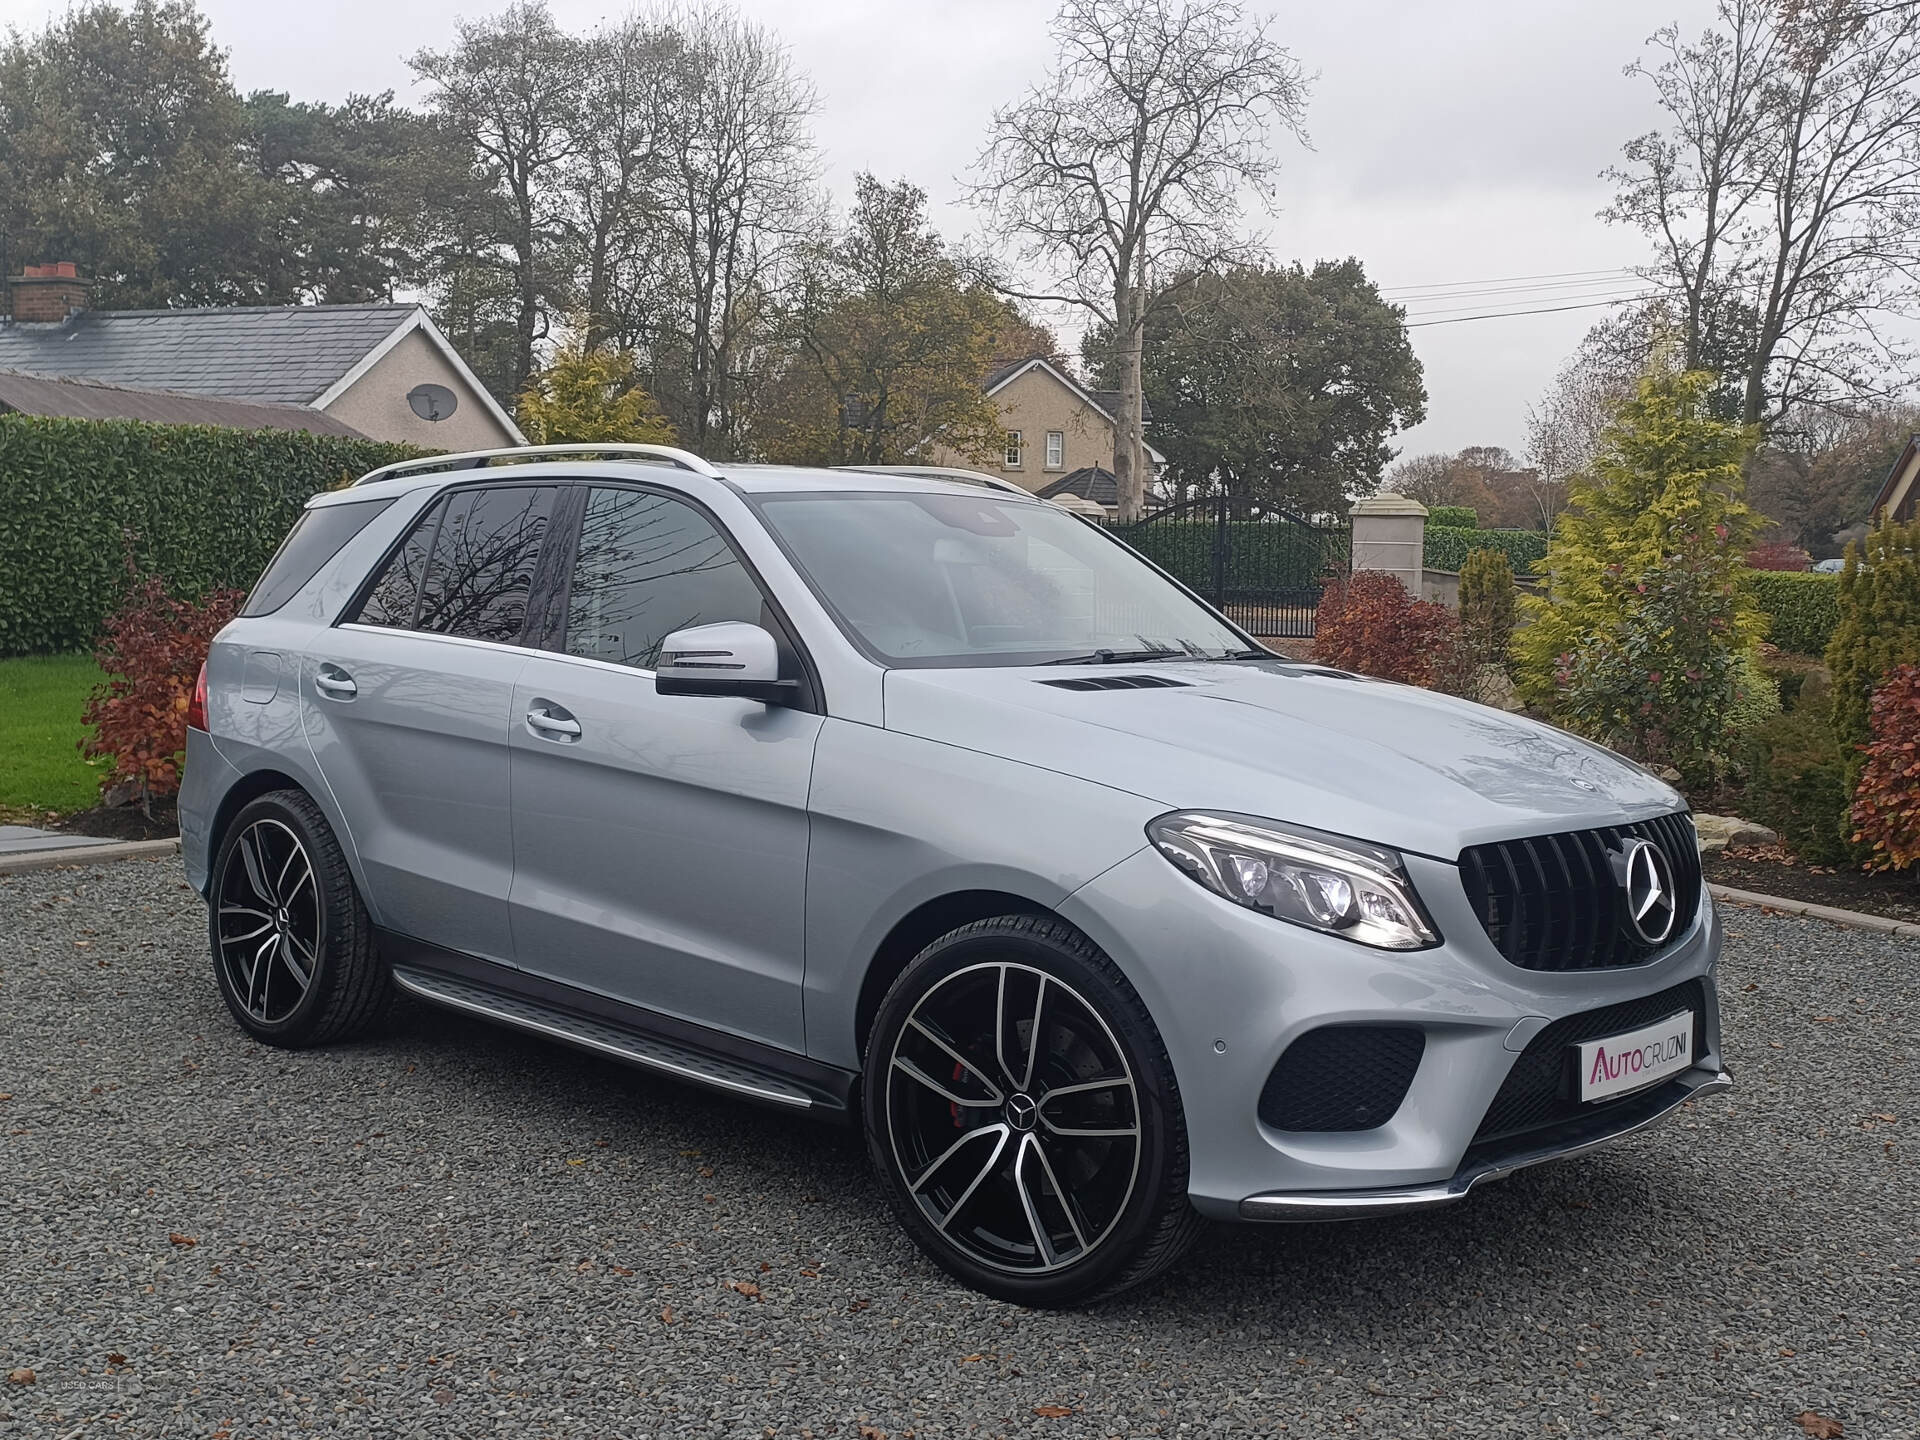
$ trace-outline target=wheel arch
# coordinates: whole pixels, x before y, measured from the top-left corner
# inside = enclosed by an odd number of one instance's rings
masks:
[[[953,930],[982,919],[1014,914],[1035,915],[1064,920],[1054,909],[1027,896],[1003,890],[982,888],[955,891],[924,901],[895,922],[870,958],[861,981],[855,1009],[855,1040],[862,1058],[880,1004],[895,980],[927,945]]]

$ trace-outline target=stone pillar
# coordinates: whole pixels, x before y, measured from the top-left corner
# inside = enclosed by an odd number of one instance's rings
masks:
[[[1411,498],[1393,493],[1382,493],[1360,499],[1351,507],[1352,529],[1352,570],[1380,570],[1395,574],[1415,598],[1422,598],[1424,570],[1424,533],[1428,509]]]

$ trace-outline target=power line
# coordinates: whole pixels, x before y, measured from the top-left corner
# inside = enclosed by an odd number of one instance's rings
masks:
[[[1488,297],[1512,296],[1521,300],[1561,298],[1571,293],[1598,288],[1612,288],[1627,284],[1640,285],[1646,283],[1642,278],[1628,273],[1604,276],[1542,284],[1485,287],[1474,289],[1463,289],[1417,295],[1383,297],[1390,303],[1411,307],[1440,302]]]
[[[1623,276],[1634,272],[1622,266],[1605,269],[1550,273],[1526,276],[1499,277],[1451,282],[1438,282],[1382,288],[1381,294],[1403,294],[1414,291],[1449,290],[1472,286],[1491,286],[1515,284],[1532,281],[1557,281],[1599,276]]]
[[[1629,296],[1621,299],[1606,300],[1514,311],[1491,312],[1438,319],[1406,321],[1403,328],[1418,328],[1500,318],[1512,318],[1594,308],[1612,308],[1628,302],[1641,296]],[[1640,292],[1647,295],[1655,292]]]
[[[1507,300],[1476,300],[1465,304],[1437,307],[1424,304],[1409,308],[1410,318],[1422,320],[1433,317],[1483,309],[1486,304],[1516,305],[1546,302],[1601,301],[1611,299],[1630,299],[1647,292],[1642,282],[1631,287],[1614,284],[1592,287],[1557,295],[1523,295]],[[1450,300],[1460,297],[1437,297]]]

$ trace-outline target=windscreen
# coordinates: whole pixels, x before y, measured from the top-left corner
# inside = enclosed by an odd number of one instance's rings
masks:
[[[970,495],[863,493],[780,496],[761,500],[760,511],[843,626],[884,662],[905,666],[1024,664],[1113,654],[1133,661],[1148,653],[1216,658],[1244,652],[1248,643],[1217,616],[1174,586],[1130,551],[1055,506]]]

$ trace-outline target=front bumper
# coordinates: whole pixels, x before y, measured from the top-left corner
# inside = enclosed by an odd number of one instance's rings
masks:
[[[1584,973],[1535,972],[1510,965],[1489,942],[1451,864],[1408,854],[1408,870],[1444,941],[1432,950],[1394,953],[1369,949],[1237,907],[1195,884],[1151,850],[1143,850],[1085,885],[1059,908],[1127,974],[1155,1020],[1173,1066],[1189,1143],[1189,1199],[1202,1213],[1217,1219],[1326,1219],[1453,1202],[1485,1179],[1616,1139],[1695,1097],[1725,1088],[1715,971],[1723,935],[1708,901],[1690,930],[1646,964]],[[1565,1110],[1559,1123],[1500,1139],[1489,1112],[1533,1040],[1567,1017],[1638,1002],[1698,981],[1696,1067],[1646,1093],[1586,1114]],[[1283,1131],[1262,1122],[1261,1089],[1288,1046],[1320,1026],[1417,1026],[1426,1038],[1417,1069],[1396,1112],[1372,1130]]]
[[[1242,1199],[1237,1210],[1242,1220],[1276,1222],[1318,1222],[1369,1218],[1443,1206],[1464,1198],[1477,1184],[1500,1178],[1536,1164],[1577,1155],[1660,1123],[1699,1096],[1732,1090],[1733,1079],[1727,1070],[1712,1071],[1696,1068],[1652,1090],[1641,1106],[1611,1113],[1589,1133],[1573,1130],[1548,1143],[1516,1151],[1510,1156],[1468,1164],[1449,1179],[1437,1184],[1389,1189],[1338,1192],[1266,1193]]]

